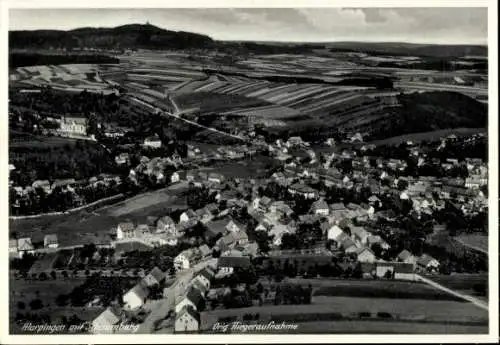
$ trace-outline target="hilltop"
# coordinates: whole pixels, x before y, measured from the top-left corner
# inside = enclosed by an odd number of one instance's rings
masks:
[[[176,49],[199,48],[209,47],[213,45],[213,41],[209,36],[187,32],[166,30],[149,24],[131,24],[110,28],[80,28],[68,31],[54,30],[14,31],[9,31],[9,42],[10,48],[36,49],[59,48],[64,48],[69,49],[87,47],[110,49],[137,48],[158,49]]]

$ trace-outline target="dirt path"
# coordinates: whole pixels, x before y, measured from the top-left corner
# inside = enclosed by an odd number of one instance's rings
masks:
[[[417,280],[424,282],[433,287],[463,299],[477,306],[478,307],[487,311],[489,310],[488,304],[472,296],[461,293],[450,289],[430,279],[417,275]]]

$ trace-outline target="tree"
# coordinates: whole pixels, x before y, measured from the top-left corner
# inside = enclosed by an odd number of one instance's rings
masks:
[[[65,294],[60,294],[56,297],[55,301],[56,305],[60,307],[66,306],[68,304],[69,296]]]
[[[17,304],[17,308],[20,310],[24,310],[26,307],[25,303],[21,301],[18,301]]]
[[[55,271],[53,269],[50,273],[51,278],[54,280],[56,280],[57,276]]]
[[[402,191],[406,190],[408,186],[408,182],[407,181],[403,179],[399,179],[397,185],[398,190]]]
[[[33,310],[38,310],[42,308],[43,308],[43,304],[41,300],[39,299],[32,299],[34,300],[30,301],[29,305],[32,311]]]

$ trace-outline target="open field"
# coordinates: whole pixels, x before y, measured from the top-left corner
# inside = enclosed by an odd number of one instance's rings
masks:
[[[184,202],[175,197],[183,192],[182,183],[168,188],[139,195],[115,205],[105,207],[92,213],[84,212],[68,215],[45,217],[34,219],[9,220],[9,233],[17,232],[20,237],[27,236],[31,236],[34,242],[42,240],[45,234],[56,233],[61,246],[81,245],[87,243],[109,243],[110,239],[109,235],[120,221],[128,220],[143,221],[147,216],[154,215],[164,215],[167,208],[185,205]]]
[[[264,156],[255,156],[250,159],[245,159],[237,161],[227,161],[216,163],[208,169],[211,170],[216,171],[226,177],[255,178],[262,177],[267,175],[269,169],[275,162],[272,158]]]
[[[449,135],[454,134],[458,137],[463,136],[467,136],[473,134],[486,132],[488,130],[485,128],[455,128],[453,129],[446,129],[428,132],[407,134],[399,136],[389,138],[381,140],[372,141],[368,144],[374,144],[378,146],[391,145],[398,145],[402,143],[407,141],[411,141],[414,143],[418,143],[424,141],[439,141],[441,137],[445,137]]]
[[[49,314],[53,324],[58,323],[61,317],[69,318],[74,315],[85,321],[91,321],[101,313],[104,308],[98,307],[76,307],[68,306],[60,307],[56,305],[55,300],[59,294],[68,294],[76,287],[83,283],[85,279],[62,279],[42,281],[27,280],[21,279],[17,280],[11,277],[9,281],[9,303],[10,333],[21,333],[22,331],[18,324],[13,321],[18,311],[19,313],[32,312],[40,315]],[[33,311],[30,310],[29,303],[33,300],[38,298],[43,302],[43,308]],[[23,302],[26,307],[24,310],[18,308],[18,302]]]
[[[488,252],[488,236],[481,234],[465,234],[458,236],[456,239],[461,243],[470,248],[486,253]]]
[[[75,139],[60,137],[34,136],[36,135],[18,135],[9,137],[9,149],[12,150],[21,149],[42,148],[46,148],[57,147],[65,145],[73,145],[78,141]]]
[[[464,274],[442,275],[434,275],[426,277],[448,288],[464,293],[472,295],[476,295],[473,289],[475,284],[483,284],[488,285],[488,274],[482,273],[478,274]],[[482,296],[486,299],[487,299],[487,296]]]
[[[96,73],[99,69],[98,65],[88,64],[68,64],[66,65],[44,65],[21,67],[11,71],[11,76],[19,82],[30,85],[40,87],[45,85],[49,85],[55,89],[66,91],[82,92],[85,89],[90,92],[94,91],[99,92],[109,93],[113,92],[112,88],[99,77]]]
[[[387,326],[408,322],[412,325],[425,322],[425,325],[429,325],[441,330],[448,325],[456,324],[461,326],[454,327],[455,332],[459,332],[463,325],[475,326],[486,332],[488,316],[486,312],[468,303],[445,301],[428,301],[401,299],[396,301],[392,299],[376,298],[328,297],[314,297],[311,305],[270,305],[237,309],[225,309],[202,312],[202,330],[209,330],[216,321],[226,318],[236,318],[241,320],[242,316],[246,314],[259,314],[259,321],[272,320],[277,323],[282,320],[288,323],[302,322],[307,323],[325,322],[322,329],[330,331],[332,322],[324,319],[335,320],[335,324],[339,322],[347,322],[348,330],[359,333],[368,331],[364,327],[366,322],[374,323],[385,322]],[[389,313],[389,321],[375,321],[377,313]],[[365,315],[371,315],[365,320],[359,318],[361,313]],[[404,333],[398,329],[394,329],[394,333]],[[338,330],[339,334],[344,328],[340,327]]]
[[[462,301],[452,296],[439,290],[430,287],[422,283],[397,282],[387,281],[369,281],[365,282],[361,281],[348,281],[346,282],[338,280],[338,284],[331,284],[330,286],[318,287],[314,292],[313,296],[329,296],[334,297],[338,296],[355,297],[401,299],[439,300]]]

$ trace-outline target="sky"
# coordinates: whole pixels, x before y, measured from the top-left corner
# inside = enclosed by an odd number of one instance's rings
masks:
[[[282,41],[289,42],[323,42],[346,41],[399,42],[453,44],[487,44],[487,8],[467,8],[266,8],[260,8],[156,9],[11,9],[9,15],[9,30],[55,29],[66,30],[81,27],[112,27],[125,24],[149,22],[154,25],[169,30],[194,32],[208,35],[217,40]]]

